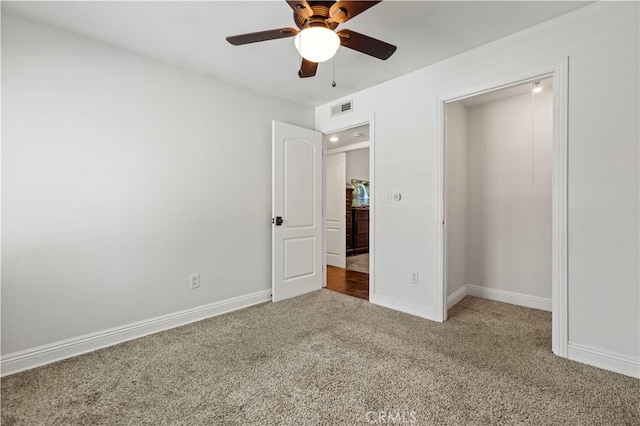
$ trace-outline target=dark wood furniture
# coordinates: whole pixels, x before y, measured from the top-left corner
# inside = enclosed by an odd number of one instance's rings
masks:
[[[349,256],[353,255],[353,240],[352,217],[352,211],[351,211],[353,195],[353,187],[346,187],[346,197],[345,214],[346,218],[345,222],[346,240],[346,255]]]
[[[368,253],[369,243],[369,207],[352,207],[353,191],[352,187],[347,187],[346,192],[346,203],[345,208],[346,218],[345,222],[346,240],[346,256]]]
[[[352,217],[353,239],[353,255],[368,253],[369,245],[369,207],[359,207],[357,208],[352,208]]]

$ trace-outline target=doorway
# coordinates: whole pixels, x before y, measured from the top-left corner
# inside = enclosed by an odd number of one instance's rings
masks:
[[[552,184],[551,150],[553,134],[553,78],[548,77],[448,103],[445,112],[445,252],[447,299],[447,309],[468,295],[544,310],[551,311]]]
[[[533,84],[547,77],[553,78],[552,99],[551,176],[551,275],[552,351],[556,355],[567,358],[568,354],[568,319],[567,284],[568,251],[567,196],[567,155],[568,79],[568,58],[540,65],[504,76],[488,80],[471,87],[439,96],[439,119],[438,174],[440,193],[438,212],[440,212],[438,237],[439,251],[437,299],[441,302],[436,305],[436,320],[446,321],[448,302],[452,302],[447,288],[449,281],[447,264],[452,260],[447,258],[447,233],[449,224],[445,221],[447,216],[445,199],[446,195],[447,175],[450,171],[445,170],[447,152],[445,148],[446,120],[446,109],[448,104],[478,95],[493,92],[499,89],[513,88],[526,83]],[[506,185],[510,183],[508,179],[503,179],[501,184]]]
[[[327,132],[324,136],[325,166],[325,239],[327,272],[326,277],[326,287],[334,291],[368,300],[369,296],[370,248],[370,225],[371,193],[372,189],[370,175],[370,123],[364,123],[336,131]]]

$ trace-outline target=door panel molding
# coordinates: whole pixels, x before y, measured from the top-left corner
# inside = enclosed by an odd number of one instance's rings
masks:
[[[272,126],[272,218],[282,217],[282,221],[272,220],[272,301],[277,301],[321,289],[323,284],[323,259],[322,255],[323,239],[323,228],[322,203],[323,199],[322,180],[322,134],[316,131],[273,120]]]
[[[346,268],[346,234],[345,205],[346,155],[343,151],[342,153],[327,155],[325,159],[325,200],[324,209],[325,223],[324,223],[326,246],[326,264],[342,268]]]

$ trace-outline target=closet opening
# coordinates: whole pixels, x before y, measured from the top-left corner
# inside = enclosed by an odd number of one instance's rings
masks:
[[[553,209],[554,189],[554,96],[552,75],[489,92],[444,103],[444,283],[447,311],[468,295],[552,312],[554,221]]]

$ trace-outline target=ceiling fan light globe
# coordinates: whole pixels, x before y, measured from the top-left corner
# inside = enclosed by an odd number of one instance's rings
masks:
[[[309,61],[317,63],[323,62],[332,58],[337,51],[340,45],[340,38],[335,32],[327,28],[321,27],[310,27],[299,32],[294,39],[294,43],[298,51],[302,57]]]

